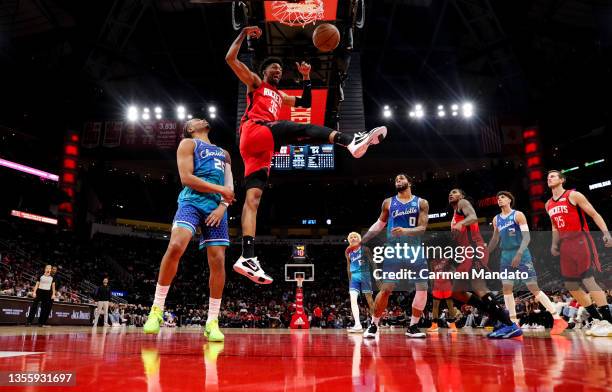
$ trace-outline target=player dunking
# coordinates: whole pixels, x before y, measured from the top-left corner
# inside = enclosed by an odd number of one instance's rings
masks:
[[[449,192],[449,203],[453,210],[453,217],[451,223],[451,232],[457,247],[470,248],[482,252],[472,252],[473,256],[462,261],[455,271],[471,273],[472,269],[479,270],[487,267],[489,254],[479,229],[477,215],[471,203],[465,197],[465,191],[455,188]],[[523,335],[522,331],[515,323],[511,321],[508,315],[496,301],[483,280],[477,278],[468,280],[455,280],[453,286],[453,298],[461,302],[466,303],[486,312],[495,320],[500,322],[501,326],[486,337],[504,339]],[[469,293],[470,288],[474,294]]]
[[[553,256],[560,256],[561,274],[565,281],[565,287],[578,302],[582,306],[588,311],[593,320],[591,327],[587,333],[594,336],[612,336],[612,320],[605,293],[594,279],[594,270],[601,271],[598,254],[585,217],[585,213],[591,217],[603,235],[603,241],[606,248],[612,247],[612,238],[604,220],[582,193],[572,190],[565,190],[563,186],[566,180],[565,175],[557,170],[550,170],[547,177],[547,183],[552,192],[552,197],[547,201],[545,206],[552,223],[552,239],[551,252]],[[581,281],[587,291],[586,293],[580,286]]]
[[[372,276],[370,263],[372,262],[372,257],[370,249],[364,246],[359,246],[361,241],[361,234],[352,231],[348,236],[349,248],[348,246],[345,253],[347,264],[347,272],[349,279],[349,292],[351,304],[351,309],[354,320],[354,326],[349,328],[349,333],[363,332],[360,320],[358,301],[358,297],[361,292],[365,296],[370,310],[370,314],[373,314],[374,308],[374,302],[372,296],[372,287],[371,278]]]
[[[161,262],[154,300],[150,313],[144,327],[144,333],[158,333],[163,319],[163,312],[165,301],[170,285],[176,274],[179,261],[199,226],[201,230],[200,249],[206,248],[210,272],[209,283],[210,291],[208,317],[204,332],[205,337],[210,341],[224,341],[224,336],[218,326],[218,317],[225,280],[225,250],[229,243],[227,215],[226,211],[228,206],[234,199],[233,182],[230,156],[225,150],[211,143],[208,136],[210,129],[208,121],[193,118],[186,123],[183,130],[185,139],[180,142],[177,152],[177,161],[180,178],[184,187],[178,198],[178,207],[173,223],[170,241]]]
[[[396,196],[384,200],[379,218],[370,228],[363,238],[363,244],[375,236],[386,227],[387,245],[393,247],[397,244],[406,243],[415,250],[421,248],[421,237],[427,228],[429,205],[426,200],[412,194],[410,180],[406,174],[398,174],[395,178]],[[423,338],[427,335],[419,330],[418,325],[427,301],[427,279],[422,279],[422,271],[426,271],[423,276],[427,277],[427,261],[420,251],[412,260],[402,259],[393,257],[383,261],[383,279],[381,288],[375,299],[374,311],[371,322],[364,334],[364,338],[376,338],[379,334],[379,322],[382,315],[387,306],[389,297],[400,280],[394,279],[390,275],[406,270],[414,271],[416,277],[415,282],[416,290],[412,304],[412,311],[410,323],[405,335],[412,338]]]
[[[507,191],[499,191],[497,195],[498,205],[502,212],[493,218],[494,233],[488,245],[488,250],[492,253],[499,243],[501,250],[500,272],[511,272],[518,271],[528,274],[524,281],[527,287],[539,303],[543,305],[553,317],[554,322],[551,335],[561,334],[568,326],[567,322],[559,316],[553,304],[547,295],[541,291],[538,285],[536,273],[528,246],[530,242],[529,227],[525,215],[520,211],[512,209],[515,201],[514,195]],[[513,322],[518,323],[516,312],[516,306],[513,292],[514,280],[502,280],[505,305]]]
[[[310,108],[312,98],[310,76],[311,66],[304,62],[297,64],[298,70],[303,77],[303,92],[301,97],[289,96],[277,89],[283,74],[281,59],[267,58],[260,66],[260,76],[251,71],[245,64],[238,60],[238,54],[243,41],[246,37],[259,38],[263,32],[259,27],[251,26],[243,29],[230,48],[226,56],[226,61],[236,75],[247,87],[247,108],[240,125],[240,152],[245,164],[245,176],[246,196],[242,213],[242,255],[233,266],[234,270],[257,283],[268,284],[272,282],[272,278],[264,272],[254,252],[254,239],[256,232],[256,217],[263,190],[268,180],[271,161],[275,146],[297,142],[334,143],[346,147],[355,158],[363,157],[370,144],[377,144],[385,138],[387,132],[386,127],[378,127],[367,133],[361,132],[354,135],[345,134],[325,127],[279,120],[281,105]]]

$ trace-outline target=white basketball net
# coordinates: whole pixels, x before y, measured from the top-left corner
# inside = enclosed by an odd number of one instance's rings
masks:
[[[272,14],[281,23],[290,26],[300,26],[304,28],[307,24],[314,24],[317,20],[321,20],[324,15],[324,4],[323,0],[304,0],[297,3],[291,3],[287,1],[272,1]]]

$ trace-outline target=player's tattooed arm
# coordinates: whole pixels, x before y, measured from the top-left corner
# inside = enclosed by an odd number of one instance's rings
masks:
[[[393,228],[392,233],[398,231],[400,232],[394,235],[420,236],[426,231],[429,217],[429,206],[428,201],[424,199],[420,199],[419,204],[419,210],[418,223],[416,227],[412,228]]]
[[[576,191],[572,191],[569,196],[570,202],[579,207],[588,215],[592,218],[594,222],[603,234],[603,240],[606,247],[612,247],[612,238],[610,234],[606,224],[603,218],[595,209],[585,196],[581,193]]]
[[[261,36],[262,32],[260,28],[256,26],[246,26],[241,32],[229,48],[225,58],[227,63],[241,81],[246,85],[249,92],[254,90],[260,86],[262,82],[259,76],[253,72],[242,62],[237,58],[243,41],[248,36],[252,38],[258,38]]]
[[[465,216],[464,220],[458,223],[463,226],[467,226],[478,221],[478,218],[474,209],[472,205],[469,201],[465,199],[461,199],[458,203],[457,207]]]
[[[371,239],[375,237],[378,233],[384,229],[386,224],[388,220],[389,212],[389,208],[391,199],[389,197],[383,201],[381,208],[381,213],[376,223],[371,226],[368,231],[363,237],[361,242],[365,244]]]
[[[234,200],[234,191],[228,187],[215,184],[205,181],[193,174],[194,167],[193,163],[194,145],[193,139],[183,139],[179,145],[177,152],[177,164],[182,185],[203,193],[219,193],[226,200]]]

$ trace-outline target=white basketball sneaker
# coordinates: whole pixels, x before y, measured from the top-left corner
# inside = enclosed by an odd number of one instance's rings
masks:
[[[359,324],[356,325],[351,327],[350,327],[347,329],[348,333],[359,333],[363,332],[363,329],[361,325]]]
[[[605,320],[600,320],[596,327],[591,329],[590,332],[590,336],[601,337],[612,337],[612,324]]]
[[[251,258],[245,258],[241,256],[234,264],[233,268],[236,272],[248,278],[254,282],[260,284],[270,284],[274,281],[270,276],[265,273],[261,267],[257,257]]]
[[[387,129],[384,125],[380,127],[377,127],[368,132],[359,132],[354,134],[354,137],[350,144],[347,147],[348,149],[355,158],[361,158],[366,152],[369,146],[379,144],[386,137],[387,133]]]

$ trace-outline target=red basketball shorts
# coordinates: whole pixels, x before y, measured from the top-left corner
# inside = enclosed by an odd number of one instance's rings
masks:
[[[245,165],[245,177],[259,170],[264,169],[269,173],[270,166],[274,151],[274,141],[272,133],[269,127],[256,123],[251,120],[248,120],[241,125],[240,136],[240,152]]]
[[[560,260],[562,277],[571,280],[575,280],[585,278],[591,275],[593,267],[599,271],[601,271],[598,255],[593,239],[589,233],[582,233],[579,235],[570,237],[562,240],[560,247]]]

